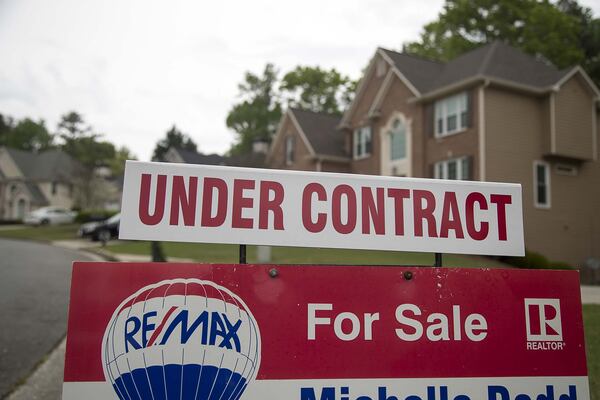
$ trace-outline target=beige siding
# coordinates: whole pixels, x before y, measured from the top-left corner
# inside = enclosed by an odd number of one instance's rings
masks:
[[[13,161],[11,157],[5,149],[0,147],[0,169],[6,178],[23,177],[21,172]]]
[[[52,193],[52,182],[43,182],[38,184],[39,188],[48,200],[51,206],[63,207],[69,209],[73,207],[73,198],[70,191],[68,183],[56,183],[56,193]]]
[[[592,132],[593,126],[592,114],[593,98],[587,83],[585,83],[578,73],[560,88],[560,90],[555,96],[555,143],[553,154],[581,159],[588,160],[593,158],[592,148],[593,140]]]
[[[533,160],[543,160],[547,110],[543,99],[487,87],[485,92],[486,128],[486,160],[487,178],[491,181],[512,182],[521,183],[523,190],[523,205],[525,228],[525,245],[527,249],[542,253],[552,260],[579,264],[587,257],[594,255],[598,256],[598,245],[593,242],[600,229],[599,221],[594,221],[590,216],[596,214],[600,200],[600,192],[597,188],[600,181],[600,164],[596,162],[587,162],[580,165],[577,176],[565,176],[556,173],[556,161],[548,161],[551,166],[550,173],[550,195],[551,207],[547,209],[535,208],[534,203]]]

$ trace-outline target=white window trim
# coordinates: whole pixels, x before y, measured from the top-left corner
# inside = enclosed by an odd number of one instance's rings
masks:
[[[368,152],[366,148],[366,141],[364,144],[365,148],[363,154],[357,154],[357,149],[358,149],[357,145],[359,138],[360,134],[363,130],[368,129],[370,133],[371,148],[372,147],[373,137],[372,131],[370,126],[366,125],[367,126],[362,126],[358,128],[353,131],[353,159],[358,160],[367,158],[371,156],[371,152]]]
[[[403,120],[399,118],[392,119],[392,127],[389,131],[388,136],[389,134],[389,141],[390,145],[389,154],[390,160],[392,163],[408,159],[408,130],[406,125]],[[394,122],[398,121],[403,127],[403,131],[402,131],[404,143],[404,153],[402,157],[394,158],[393,156],[394,144],[393,140],[394,136],[400,132],[394,130]]]
[[[462,169],[463,165],[463,161],[468,160],[469,156],[462,156],[464,157],[459,157],[441,161],[434,163],[434,179],[444,179],[449,180],[448,175],[448,165],[452,162],[456,162],[457,168],[457,180],[468,180],[468,177],[464,177]],[[443,177],[439,175],[439,167],[441,164],[443,171],[442,173]]]
[[[468,129],[468,124],[464,126],[461,126],[461,116],[462,110],[460,107],[460,100],[457,110],[457,128],[451,131],[447,131],[447,116],[448,118],[447,105],[450,99],[459,99],[464,96],[465,100],[465,110],[468,116],[469,111],[468,96],[467,92],[463,92],[438,100],[434,104],[434,138],[441,138],[464,132]],[[438,106],[443,109],[441,110],[442,115],[443,127],[442,132],[438,132]]]
[[[533,163],[533,189],[534,207],[541,209],[551,209],[551,182],[550,175],[551,171],[550,164],[547,162],[536,160]],[[543,166],[546,171],[546,181],[547,203],[543,204],[539,203],[538,199],[537,182],[537,166]]]

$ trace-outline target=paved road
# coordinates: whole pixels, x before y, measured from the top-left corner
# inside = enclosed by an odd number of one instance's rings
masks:
[[[67,315],[71,265],[73,260],[88,260],[85,256],[72,250],[64,249],[36,243],[0,239],[0,398],[4,397],[16,384],[28,375],[32,370],[61,340],[65,334]]]

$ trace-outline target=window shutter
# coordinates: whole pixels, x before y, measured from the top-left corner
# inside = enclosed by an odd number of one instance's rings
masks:
[[[426,104],[424,109],[425,115],[425,123],[424,123],[426,135],[430,137],[434,137],[435,127],[434,102],[430,103]]]
[[[372,154],[372,144],[373,140],[372,129],[370,126],[366,128],[367,130],[364,134],[366,135],[365,148],[365,154]]]
[[[428,177],[433,179],[434,177],[435,179],[435,163],[431,163],[433,164],[429,164],[428,171],[429,176]]]
[[[467,128],[469,128],[473,127],[474,122],[473,97],[473,91],[475,90],[469,90],[466,95],[467,97]]]

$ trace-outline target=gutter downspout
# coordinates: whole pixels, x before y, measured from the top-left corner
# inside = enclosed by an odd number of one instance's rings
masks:
[[[490,82],[489,79],[485,79],[483,85],[479,87],[478,94],[478,119],[479,125],[478,129],[479,147],[479,181],[486,181],[486,138],[485,105],[485,88],[489,86]]]

